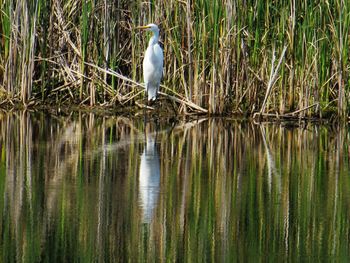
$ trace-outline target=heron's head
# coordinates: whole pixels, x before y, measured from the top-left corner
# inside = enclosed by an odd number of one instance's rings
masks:
[[[151,31],[155,34],[159,34],[159,29],[157,25],[152,23],[150,24],[149,24],[145,26],[139,26],[135,28],[139,29],[143,29],[149,31]]]

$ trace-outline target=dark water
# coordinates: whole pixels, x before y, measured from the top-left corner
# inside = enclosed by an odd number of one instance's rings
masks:
[[[104,118],[86,114],[77,114],[65,117],[49,116],[42,114],[14,113],[8,115],[0,114],[0,199],[1,231],[0,262],[102,262],[177,261],[181,262],[290,261],[349,261],[350,214],[349,129],[345,127],[331,127],[310,125],[291,127],[278,124],[259,125],[219,119],[204,119],[186,122],[132,120],[122,117]]]

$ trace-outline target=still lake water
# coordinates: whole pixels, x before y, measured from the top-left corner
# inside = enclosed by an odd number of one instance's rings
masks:
[[[0,262],[103,262],[176,261],[182,262],[289,261],[348,261],[350,257],[350,212],[349,129],[309,124],[304,126],[276,124],[258,124],[219,119],[204,119],[174,122],[167,120],[157,122],[121,117],[100,117],[82,113],[64,117],[19,112],[0,115],[0,195],[1,231]]]

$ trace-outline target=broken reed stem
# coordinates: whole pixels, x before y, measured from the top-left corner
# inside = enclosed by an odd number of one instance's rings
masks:
[[[319,103],[315,103],[302,109],[297,110],[293,112],[284,114],[284,116],[294,116],[295,114],[303,112],[309,109],[319,105]]]
[[[283,119],[284,118],[289,119],[297,116],[295,115],[310,109],[316,106],[319,106],[319,103],[313,103],[315,104],[306,107],[302,109],[297,110],[292,112],[283,114],[275,113],[261,113],[259,112],[254,114],[253,119],[257,119],[257,117],[270,117],[279,119]],[[301,116],[298,117],[301,118]]]
[[[267,86],[267,90],[265,96],[260,112],[261,113],[259,114],[264,113],[267,101],[268,98],[271,93],[272,88],[275,83],[277,78],[277,74],[281,65],[283,59],[287,48],[287,46],[284,46],[284,48],[282,52],[278,63],[276,69],[274,68],[275,54],[275,48],[273,48],[272,61],[270,76],[269,81]]]
[[[192,56],[191,45],[192,41],[191,30],[191,9],[190,0],[187,0],[186,7],[187,13],[186,11],[187,30],[187,38],[188,58],[188,92],[186,92],[186,96],[187,100],[192,100],[193,77],[192,62]]]
[[[179,96],[176,94],[173,96],[167,94],[162,92],[157,92],[161,95],[171,100],[187,106],[193,109],[202,113],[206,113],[209,111],[197,105],[191,101]],[[92,67],[100,71],[105,73],[116,77],[120,79],[131,83],[135,85],[144,89],[145,89],[145,86],[116,72],[110,69],[104,69],[96,65],[86,62],[84,62],[84,64]],[[167,90],[171,90],[169,89],[167,88]]]

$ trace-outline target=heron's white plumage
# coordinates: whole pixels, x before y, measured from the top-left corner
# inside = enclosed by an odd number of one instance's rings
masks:
[[[157,94],[159,90],[160,83],[163,73],[163,51],[160,46],[158,42],[159,38],[159,29],[157,25],[153,24],[149,24],[149,25],[141,27],[140,28],[149,30],[153,32],[153,35],[149,41],[149,44],[145,53],[143,64],[143,74],[145,85],[146,91],[148,95],[148,101],[155,101],[157,97]]]

